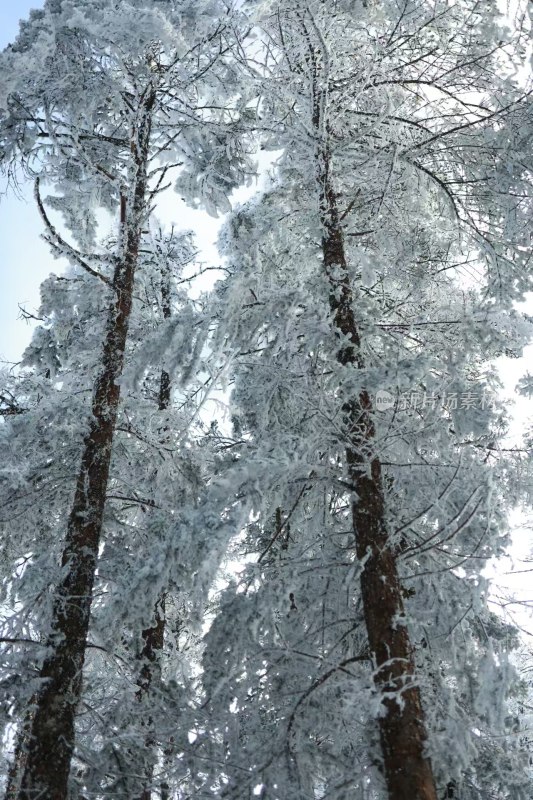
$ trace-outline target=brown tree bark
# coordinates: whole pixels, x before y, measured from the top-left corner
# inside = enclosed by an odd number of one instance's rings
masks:
[[[150,87],[143,96],[132,132],[131,145],[131,203],[121,202],[121,217],[123,236],[123,253],[116,266],[112,284],[114,296],[108,314],[100,371],[95,383],[90,429],[85,439],[62,559],[63,577],[56,591],[47,655],[40,673],[42,687],[36,699],[29,738],[27,759],[17,800],[67,800],[70,765],[74,749],[75,718],[80,696],[94,580],[96,571],[114,434],[120,397],[119,379],[122,374],[140,240],[147,204],[147,177],[152,114],[156,92]]]
[[[372,417],[373,409],[369,394],[364,389],[357,397],[346,400],[343,407],[347,436],[346,459],[350,484],[353,492],[352,519],[357,557],[364,565],[361,577],[361,588],[364,616],[370,649],[375,665],[374,682],[383,699],[384,713],[378,720],[385,778],[390,800],[437,800],[436,788],[430,762],[425,754],[426,731],[420,691],[417,685],[412,647],[407,627],[402,622],[404,611],[402,588],[395,551],[390,541],[385,520],[384,495],[381,463],[374,449],[375,428]],[[344,341],[337,353],[338,362],[343,366],[361,370],[364,366],[360,336],[353,306],[353,299],[337,202],[330,174],[330,155],[326,148],[317,152],[317,176],[320,198],[320,212],[323,229],[322,247],[325,270],[331,287],[330,302],[336,329]]]

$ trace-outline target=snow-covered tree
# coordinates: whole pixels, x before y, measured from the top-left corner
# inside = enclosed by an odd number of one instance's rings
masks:
[[[105,292],[91,291],[91,279],[79,267],[61,278],[53,276],[43,284],[42,321],[16,375],[4,377],[3,392],[18,409],[1,428],[6,457],[2,469],[4,617],[4,700],[8,714],[5,722],[13,724],[34,692],[35,674],[49,621],[50,588],[58,579],[57,558],[61,550],[61,534],[71,499],[83,435],[83,421],[90,416],[91,390],[98,367],[99,347],[105,324]],[[169,410],[170,391],[164,368],[165,350],[159,346],[159,356],[153,355],[151,369],[137,388],[130,387],[120,405],[108,486],[91,637],[93,654],[105,652],[113,663],[129,664],[131,678],[149,693],[148,669],[141,642],[141,627],[148,638],[159,586],[171,586],[160,551],[165,549],[164,533],[173,534],[173,516],[198,481],[198,471],[190,444],[198,405],[178,396],[180,412]],[[136,286],[126,357],[134,367],[137,353],[164,336],[176,346],[179,338],[164,316],[170,306],[186,328],[196,313],[182,291],[176,293],[176,280],[193,256],[189,236],[173,236],[167,240],[145,241]],[[171,370],[190,370],[191,341],[165,361]],[[83,705],[101,718],[106,714],[89,688],[84,692]],[[105,684],[101,669],[93,684]],[[161,301],[161,283],[165,286],[163,309]],[[89,684],[94,670],[88,661]],[[87,710],[81,724],[87,728]],[[102,745],[97,736],[96,752]]]
[[[225,767],[209,776],[224,797],[263,797],[407,798],[527,796],[526,778],[499,717],[511,679],[506,660],[512,632],[489,613],[482,567],[505,543],[503,466],[488,468],[489,451],[505,430],[502,412],[489,410],[495,385],[486,360],[523,345],[530,335],[528,326],[506,308],[531,285],[527,262],[529,188],[517,131],[526,98],[504,75],[513,58],[520,62],[520,32],[514,40],[499,28],[494,11],[475,3],[405,4],[288,3],[254,3],[266,56],[259,66],[257,56],[246,64],[257,87],[259,124],[265,146],[280,151],[275,182],[261,200],[235,214],[228,233],[228,257],[235,274],[220,290],[222,329],[240,351],[234,397],[238,439],[244,439],[236,480],[252,515],[245,546],[256,560],[223,597],[204,660],[209,707],[207,745],[225,753]]]
[[[209,633],[204,663],[207,698],[206,741],[215,765],[225,746],[226,765],[209,777],[230,779],[227,797],[246,797],[255,785],[265,784],[264,796],[382,797],[382,762],[377,731],[381,703],[372,686],[373,665],[357,582],[362,568],[354,552],[349,503],[339,435],[337,379],[330,365],[335,348],[314,236],[288,212],[281,189],[237,214],[230,261],[235,265],[235,278],[221,290],[221,305],[240,323],[234,337],[242,346],[234,394],[235,450],[239,456],[232,485],[247,499],[251,516],[243,548],[252,562],[220,599],[220,612]],[[516,642],[515,633],[487,611],[487,585],[479,573],[485,561],[505,545],[504,500],[496,487],[508,485],[505,464],[490,468],[485,462],[504,431],[501,413],[488,407],[493,399],[493,382],[485,360],[528,334],[521,320],[481,311],[475,292],[466,296],[438,265],[410,290],[400,295],[393,272],[380,278],[380,289],[363,293],[369,331],[366,346],[373,362],[366,378],[401,395],[375,417],[385,475],[387,516],[402,578],[405,613],[416,655],[417,676],[425,701],[430,752],[439,790],[454,780],[466,797],[484,797],[498,785],[525,791],[519,758],[495,716],[504,709],[495,700],[494,687],[512,676],[505,659]],[[408,249],[401,268],[419,273]],[[273,210],[291,222],[273,227],[270,214]],[[249,258],[251,236],[260,255]],[[476,677],[483,666],[483,682]]]
[[[531,785],[505,700],[521,690],[507,659],[516,642],[515,631],[488,611],[484,565],[507,545],[506,519],[514,474],[498,449],[507,426],[490,361],[503,353],[519,353],[532,332],[511,304],[532,286],[527,262],[531,223],[528,90],[521,87],[526,25],[503,27],[494,2],[249,0],[238,13],[218,2],[48,0],[1,59],[10,76],[0,100],[0,151],[6,170],[15,180],[17,165],[36,178],[36,198],[52,250],[75,264],[75,272],[45,284],[43,317],[21,374],[5,380],[0,396],[1,435],[11,449],[3,475],[6,537],[2,564],[6,602],[13,607],[4,627],[7,741],[19,734],[10,776],[14,797],[194,797],[345,800],[525,800]],[[275,156],[265,190],[230,216],[220,242],[227,273],[209,307],[200,306],[168,278],[191,251],[187,240],[150,233],[152,212],[173,171],[183,198],[212,212],[229,210],[228,194],[246,178],[243,132]],[[232,380],[232,432],[215,420],[203,437],[205,386],[224,393]],[[97,207],[118,217],[116,241],[97,245]],[[69,234],[54,226],[48,207],[62,213]],[[41,184],[54,186],[54,195],[43,201]],[[183,649],[193,641],[194,665]]]
[[[58,583],[47,638],[47,646],[31,717],[28,752],[19,797],[65,797],[74,741],[74,722],[79,699],[92,598],[120,397],[120,389],[142,234],[170,172],[179,165],[182,194],[192,200],[202,197],[211,210],[227,206],[227,195],[244,177],[232,112],[213,104],[214,94],[228,96],[234,89],[234,76],[225,59],[229,38],[234,39],[233,15],[223,4],[207,3],[80,2],[75,4],[50,0],[41,12],[33,12],[14,45],[2,54],[2,70],[9,75],[0,98],[0,149],[2,164],[11,175],[21,163],[26,172],[36,175],[36,199],[53,252],[73,259],[107,294],[107,320],[102,337],[101,359],[96,369],[91,409],[84,435],[74,499],[71,503]],[[119,233],[113,253],[102,252],[95,244],[96,209],[103,207],[119,218]],[[45,179],[57,192],[47,203],[61,213],[77,244],[71,245],[51,222],[39,187]]]

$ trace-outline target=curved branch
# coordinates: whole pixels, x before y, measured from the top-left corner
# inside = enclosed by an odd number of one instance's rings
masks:
[[[407,163],[409,163],[422,172],[441,188],[448,198],[452,206],[453,211],[457,219],[462,222],[464,221],[459,212],[455,196],[452,193],[445,182],[430,170],[419,163],[417,160],[405,159]]]
[[[78,251],[63,239],[51,222],[46,212],[40,193],[40,179],[38,176],[35,181],[35,186],[34,193],[38,209],[41,217],[48,231],[51,238],[45,237],[50,246],[57,251],[64,251],[80,266],[93,277],[97,278],[112,288],[112,282],[106,277],[89,265]]]
[[[368,662],[372,660],[369,653],[349,658],[336,665],[320,676],[316,678],[308,688],[303,693],[296,704],[289,718],[287,729],[287,737],[289,737],[293,727],[297,711],[304,701],[318,688],[324,683],[334,674],[339,671],[346,671],[345,667],[353,663],[360,662]]]

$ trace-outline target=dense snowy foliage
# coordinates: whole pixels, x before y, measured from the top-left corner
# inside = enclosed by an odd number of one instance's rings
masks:
[[[22,25],[19,39],[1,55],[0,162],[9,179],[32,178],[49,248],[72,264],[66,274],[44,281],[38,327],[20,365],[1,376],[0,441],[3,780],[8,800],[88,798],[286,800],[527,800],[532,792],[528,732],[520,727],[527,689],[512,663],[521,640],[516,629],[490,610],[485,566],[509,545],[509,511],[523,496],[514,455],[505,450],[508,419],[499,399],[494,359],[519,354],[532,336],[531,322],[513,307],[531,288],[531,102],[524,72],[529,27],[523,9],[504,21],[493,2],[266,0],[235,4],[205,0],[49,0]],[[227,216],[219,242],[223,276],[209,293],[198,289],[198,244],[190,233],[161,229],[155,216],[159,199],[174,188],[192,206]],[[249,182],[261,150],[272,153],[268,175],[250,200],[232,209],[231,193]],[[103,240],[97,227],[101,208],[115,219],[115,233]]]

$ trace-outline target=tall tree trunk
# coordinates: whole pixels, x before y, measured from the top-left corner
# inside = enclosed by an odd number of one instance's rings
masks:
[[[29,738],[28,754],[17,800],[66,800],[70,766],[74,748],[75,718],[81,692],[82,676],[92,599],[115,427],[120,397],[119,379],[122,374],[139,246],[147,203],[147,177],[152,113],[156,92],[150,87],[142,97],[131,140],[132,175],[130,203],[121,202],[121,219],[123,235],[123,253],[116,266],[113,281],[114,298],[109,310],[99,374],[95,382],[90,429],[85,439],[73,503],[68,521],[67,534],[62,559],[63,578],[56,590],[47,657],[40,672],[42,687],[37,697]]]
[[[384,773],[389,800],[438,800],[431,764],[425,754],[426,730],[420,692],[416,679],[413,651],[407,627],[401,623],[404,613],[402,588],[394,546],[390,541],[386,524],[382,469],[374,447],[375,431],[371,398],[365,389],[358,396],[345,398],[343,405],[344,424],[347,436],[346,461],[353,498],[351,506],[356,555],[363,565],[361,577],[361,592],[364,616],[370,651],[375,662],[374,681],[386,712],[378,718]],[[315,173],[318,193],[324,267],[330,286],[329,300],[336,330],[343,341],[336,355],[340,365],[360,370],[364,368],[360,336],[353,306],[353,295],[349,276],[340,215],[331,174],[330,130],[328,122],[327,65],[323,50],[324,42],[320,40],[317,51],[302,15],[297,14],[300,31],[306,43],[305,67],[310,80],[311,125],[315,135]]]
[[[171,298],[171,284],[168,270],[161,275],[161,293],[163,318],[166,320],[170,319],[172,313]],[[158,401],[158,407],[160,411],[164,411],[168,409],[170,405],[171,393],[171,383],[169,373],[164,370],[161,373]]]
[[[160,661],[164,645],[165,623],[165,598],[162,594],[156,604],[154,625],[142,632],[144,642],[140,657],[142,664],[138,681],[139,688],[136,694],[137,700],[141,703],[147,704],[154,687],[154,683],[160,678]],[[143,752],[143,785],[138,800],[152,800],[152,787],[155,765],[157,759],[156,742],[153,727],[153,718],[148,710],[146,718],[142,721],[146,731]]]
[[[363,390],[357,397],[346,400],[343,408],[349,443],[346,447],[346,458],[350,484],[353,492],[352,517],[357,557],[364,565],[361,577],[361,588],[364,616],[370,649],[375,663],[374,682],[382,697],[385,713],[378,719],[386,784],[390,800],[437,800],[436,788],[430,762],[425,754],[426,729],[419,688],[416,681],[414,660],[408,629],[400,621],[404,614],[403,597],[395,550],[389,539],[385,518],[383,483],[381,464],[374,451],[375,430],[372,415],[372,403],[367,391]],[[324,264],[331,288],[330,303],[336,328],[344,342],[337,353],[338,362],[345,367],[364,368],[360,337],[353,307],[353,300],[336,197],[330,176],[330,155],[326,147],[317,152],[317,177],[320,196],[320,212],[323,229],[322,246]],[[318,124],[318,109],[314,118]]]
[[[139,689],[136,694],[138,702],[146,704],[154,687],[154,683],[160,678],[161,669],[160,662],[164,646],[165,626],[165,595],[163,592],[158,599],[154,611],[154,625],[142,631],[143,646],[140,656],[141,668],[138,680]],[[152,787],[157,754],[156,743],[153,727],[153,720],[149,711],[143,723],[147,731],[144,743],[143,772],[143,786],[138,800],[152,800]],[[158,411],[165,411],[170,407],[171,391],[171,382],[169,372],[162,370],[160,378],[160,383],[158,399]],[[171,299],[170,278],[167,270],[161,275],[161,292],[163,317],[166,321],[171,315]],[[162,786],[161,792],[165,791]]]

